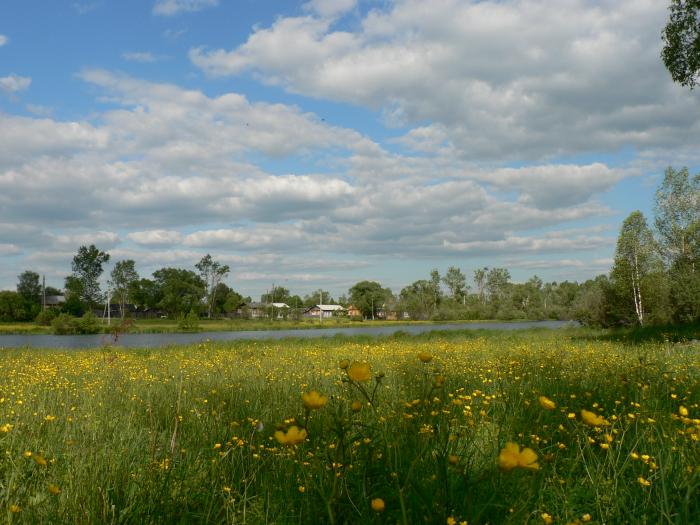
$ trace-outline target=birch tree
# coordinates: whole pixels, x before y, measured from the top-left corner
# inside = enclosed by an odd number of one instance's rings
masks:
[[[223,265],[213,259],[210,254],[206,254],[195,266],[199,272],[201,277],[205,284],[205,299],[207,303],[207,310],[208,318],[212,318],[212,312],[216,297],[217,287],[229,273],[230,269],[228,265]]]
[[[636,319],[640,326],[644,324],[646,310],[649,306],[645,304],[645,289],[648,276],[658,271],[660,267],[660,261],[657,254],[655,242],[651,231],[643,214],[639,211],[634,211],[624,221],[618,238],[612,275],[622,294],[632,300]]]
[[[119,305],[121,318],[125,318],[125,306],[129,299],[130,292],[133,287],[135,282],[139,281],[139,276],[135,268],[135,262],[129,259],[117,262],[111,272],[109,285],[113,292],[115,298]]]

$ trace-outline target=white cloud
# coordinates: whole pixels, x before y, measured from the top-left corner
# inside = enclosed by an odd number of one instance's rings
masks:
[[[31,84],[32,80],[30,77],[24,77],[13,74],[4,77],[0,77],[0,91],[3,91],[9,94],[13,94],[28,89]]]
[[[165,230],[149,230],[147,231],[139,231],[130,233],[126,236],[134,242],[140,245],[152,246],[163,245],[172,245],[180,243],[183,238],[179,231]]]
[[[695,94],[674,85],[659,58],[660,44],[659,30],[667,16],[667,5],[656,0],[570,0],[552,3],[545,0],[399,0],[370,10],[356,29],[336,29],[330,19],[317,15],[278,18],[270,27],[256,28],[245,43],[231,50],[194,48],[190,53],[191,61],[209,75],[234,75],[250,70],[268,84],[280,85],[291,92],[383,110],[388,120],[425,128],[410,132],[404,139],[426,149],[451,147],[454,155],[473,160],[545,160],[559,156],[604,151],[615,152],[630,145],[640,151],[662,147],[697,146],[700,133],[700,109]]]
[[[4,46],[9,40],[7,36],[0,34],[0,47]]]
[[[309,11],[316,13],[323,17],[333,18],[337,16],[353,9],[357,5],[357,0],[311,0],[303,5],[303,9]]]
[[[129,61],[144,63],[152,63],[157,62],[158,58],[150,52],[126,52],[122,54],[122,59]]]
[[[219,4],[219,0],[156,0],[155,4],[153,8],[153,13],[157,15],[168,16],[172,16],[180,13],[191,12],[195,12],[210,7],[214,7]]]

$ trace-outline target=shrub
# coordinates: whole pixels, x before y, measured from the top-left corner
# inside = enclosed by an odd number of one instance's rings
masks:
[[[77,323],[77,327],[78,333],[83,334],[93,334],[101,332],[101,324],[98,318],[91,312],[86,312],[83,316]]]
[[[65,313],[61,313],[61,314],[54,318],[51,322],[52,329],[54,334],[59,335],[63,335],[74,334],[78,333],[77,319],[70,315]]]
[[[41,311],[39,313],[36,317],[35,320],[36,323],[43,326],[50,326],[52,322],[59,314],[58,309],[49,308]]]
[[[199,316],[194,310],[190,310],[189,314],[187,316],[181,315],[178,320],[177,329],[183,331],[195,331],[199,329]]]

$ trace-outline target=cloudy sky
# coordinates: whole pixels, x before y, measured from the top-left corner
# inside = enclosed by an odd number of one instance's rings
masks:
[[[517,281],[536,274],[548,280],[584,279],[608,270],[620,221],[634,208],[651,213],[655,189],[666,165],[700,167],[700,94],[673,85],[659,58],[667,2],[656,0],[328,0],[6,0],[0,7],[0,288],[14,288],[17,274],[28,268],[46,274],[48,284],[61,286],[78,246],[92,242],[116,259],[133,258],[143,276],[162,266],[192,267],[206,252],[231,266],[230,286],[256,297],[274,282],[301,294],[322,287],[339,294],[359,279],[379,280],[396,291],[433,269],[457,265],[469,274],[479,266],[507,266]]]

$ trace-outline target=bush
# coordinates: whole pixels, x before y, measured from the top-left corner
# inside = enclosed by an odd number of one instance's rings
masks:
[[[61,313],[61,314],[54,318],[51,322],[52,329],[54,334],[59,335],[65,335],[74,334],[78,333],[77,319],[70,315],[65,313]]]
[[[197,313],[192,309],[187,316],[181,315],[178,320],[177,329],[183,331],[195,331],[199,329],[199,317]]]
[[[99,319],[91,312],[86,312],[83,316],[79,321],[77,319],[77,327],[78,333],[83,334],[93,334],[101,332],[101,324]]]
[[[39,313],[36,317],[35,320],[36,323],[43,326],[50,326],[52,322],[59,314],[58,310],[53,308],[49,308],[41,311]]]

